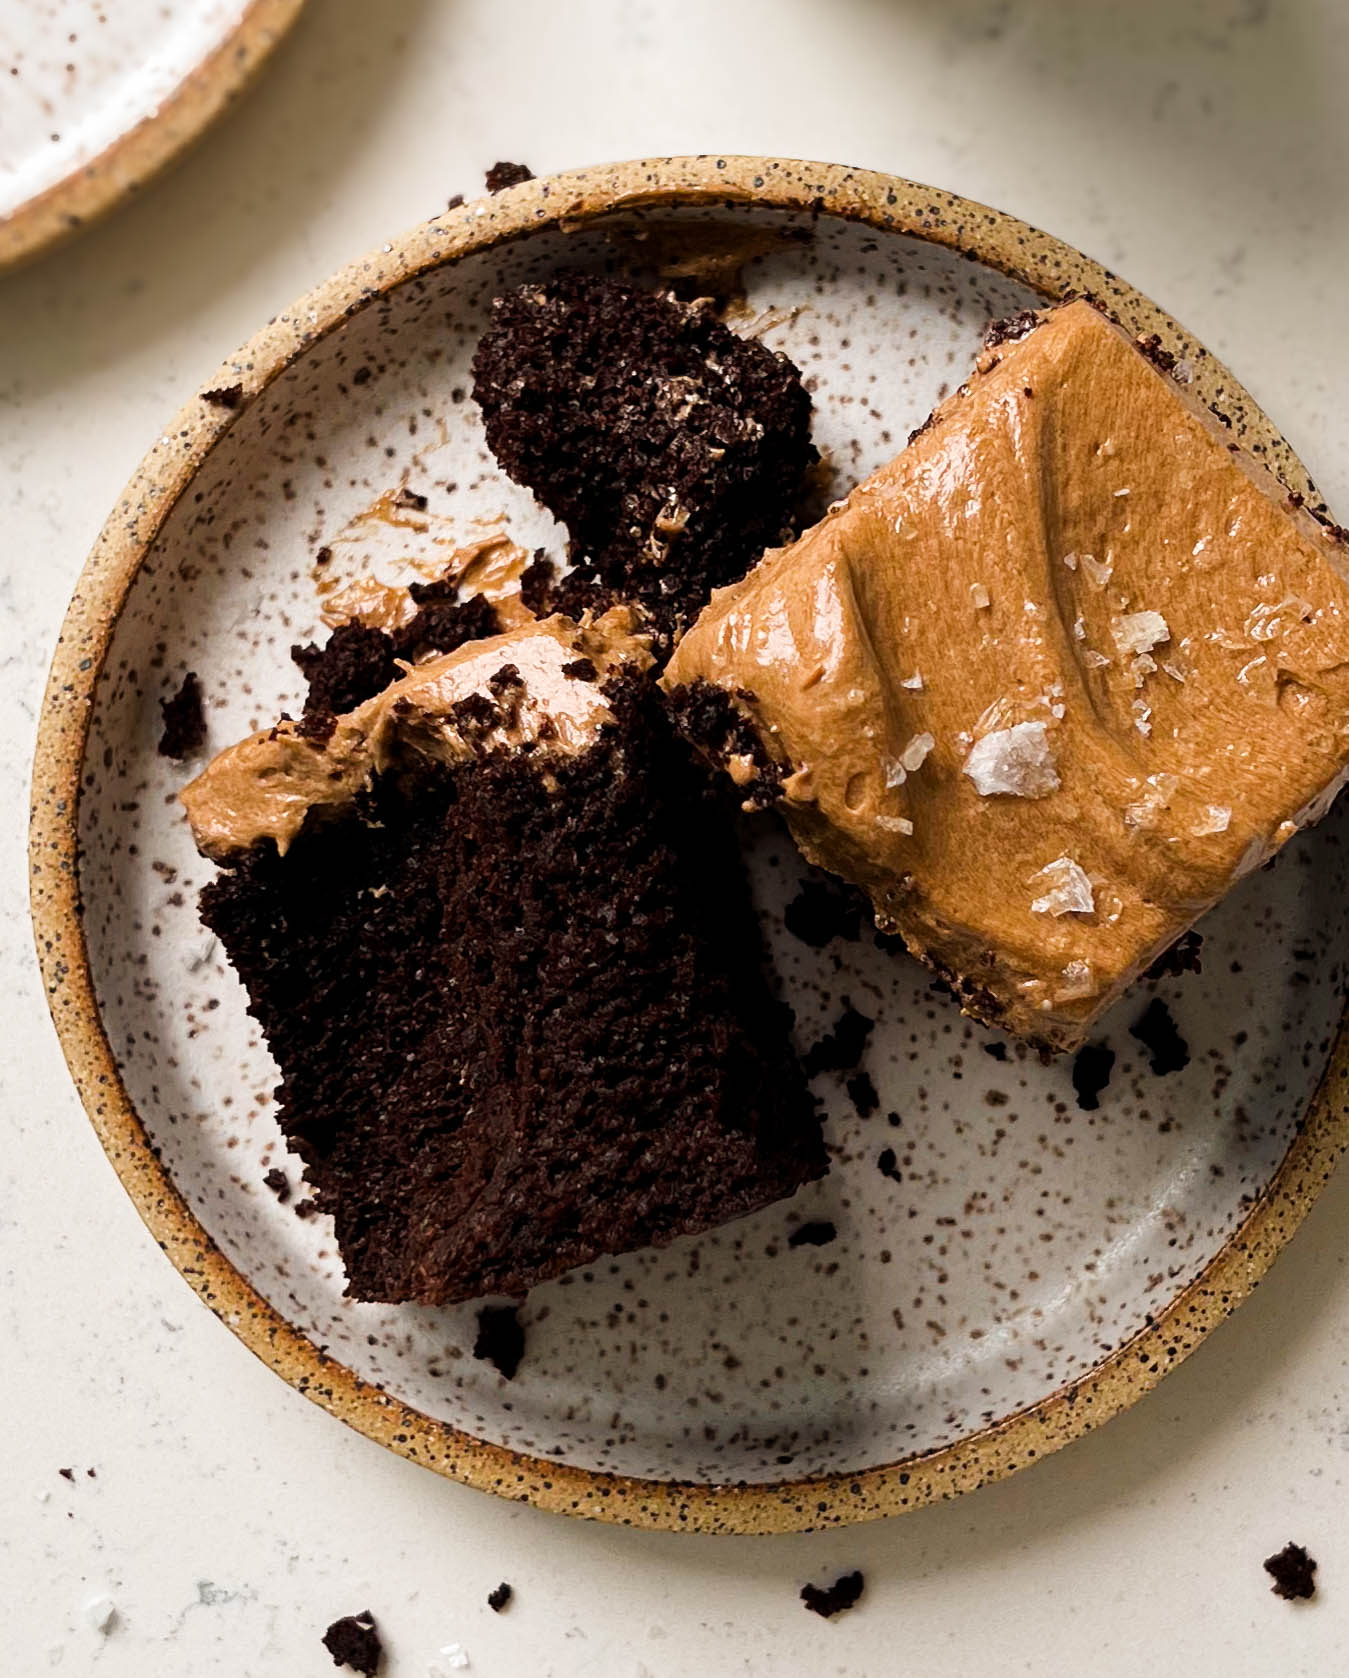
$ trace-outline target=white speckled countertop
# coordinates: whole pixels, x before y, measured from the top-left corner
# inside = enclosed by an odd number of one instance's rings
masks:
[[[23,830],[31,740],[47,658],[69,590],[106,510],[165,417],[260,322],[365,246],[437,209],[498,157],[523,158],[538,172],[603,158],[718,148],[834,159],[894,170],[1000,204],[1112,263],[1210,343],[1278,419],[1340,513],[1349,505],[1349,343],[1344,324],[1349,162],[1349,10],[1329,0],[730,0],[578,0],[566,8],[525,0],[316,0],[257,88],[176,171],[111,221],[0,285],[0,802],[0,980],[8,1001],[0,1042],[8,1142],[0,1157],[1,1671],[22,1678],[52,1670],[112,1678],[301,1678],[335,1671],[318,1639],[332,1617],[371,1607],[387,1637],[387,1678],[425,1678],[460,1643],[475,1672],[500,1678],[681,1678],[685,1674],[1134,1674],[1313,1675],[1340,1671],[1349,1634],[1349,1265],[1349,1177],[1342,1172],[1259,1294],[1152,1397],[1098,1434],[1024,1475],[954,1504],[874,1527],[785,1540],[693,1540],[579,1525],[503,1504],[434,1478],[346,1431],[268,1374],[193,1297],[147,1236],[98,1148],[64,1073],[29,952]],[[1259,1562],[1293,1537],[1320,1560],[1318,1600],[1291,1606],[1272,1596]],[[857,1565],[868,1575],[863,1605],[832,1624],[804,1613],[797,1590]],[[106,1635],[84,1613],[101,1595],[118,1609]],[[504,1578],[517,1596],[499,1618],[484,1598]]]

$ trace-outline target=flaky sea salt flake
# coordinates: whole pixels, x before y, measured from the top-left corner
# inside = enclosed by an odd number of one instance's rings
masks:
[[[916,672],[911,676],[902,680],[899,685],[907,690],[920,691],[924,688],[924,679],[920,672]]]
[[[1089,878],[1077,862],[1065,855],[1051,862],[1032,877],[1031,885],[1044,885],[1044,892],[1032,901],[1031,908],[1034,913],[1051,915],[1057,918],[1069,914],[1091,914],[1095,907],[1093,887]]]
[[[990,593],[986,585],[980,582],[970,584],[970,594],[972,602],[975,608],[981,610],[990,608],[991,603]]]
[[[1119,617],[1112,625],[1112,636],[1121,654],[1147,654],[1160,644],[1170,640],[1170,630],[1165,618],[1157,611],[1145,610]]]
[[[912,773],[920,769],[937,742],[930,733],[923,732],[914,736],[905,749],[900,760],[903,767],[907,772]]]
[[[1227,806],[1209,805],[1190,831],[1197,837],[1221,834],[1228,829],[1231,819],[1231,810]]]
[[[1109,562],[1101,562],[1091,555],[1085,553],[1079,557],[1082,572],[1095,584],[1102,587],[1109,581],[1113,573],[1113,564]]]
[[[963,768],[981,796],[1004,795],[1031,798],[1045,797],[1059,788],[1060,783],[1044,722],[1024,722],[985,735],[972,746]]]

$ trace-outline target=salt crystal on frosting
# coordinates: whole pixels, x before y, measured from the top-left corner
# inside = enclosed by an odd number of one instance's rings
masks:
[[[1080,558],[1081,569],[1097,586],[1103,586],[1110,578],[1113,572],[1113,564],[1109,562],[1100,562],[1093,555],[1083,554]]]
[[[1102,654],[1094,649],[1087,649],[1082,655],[1082,662],[1092,668],[1103,668],[1109,666],[1111,662],[1108,656]]]
[[[1065,984],[1058,994],[1058,1001],[1068,1001],[1096,994],[1098,987],[1093,967],[1089,962],[1082,960],[1073,960],[1066,964],[1062,973]]]
[[[1121,653],[1147,654],[1159,644],[1170,640],[1170,629],[1164,617],[1156,611],[1145,610],[1120,617],[1112,626],[1112,635]]]
[[[1151,708],[1140,700],[1134,700],[1132,706],[1135,728],[1143,735],[1151,735]]]
[[[904,679],[898,684],[903,688],[916,691],[922,690],[924,686],[924,680],[921,673],[915,672],[912,676]]]
[[[970,596],[976,609],[987,609],[991,603],[991,598],[988,588],[982,583],[976,582],[970,585]]]
[[[901,762],[904,769],[910,773],[919,769],[935,746],[935,738],[929,733],[924,732],[914,736],[905,749],[901,757]]]
[[[1045,892],[1033,900],[1031,906],[1032,912],[1060,917],[1069,914],[1091,914],[1095,908],[1093,887],[1089,878],[1077,862],[1065,855],[1051,862],[1032,877],[1032,884],[1043,883]]]
[[[1031,798],[1043,797],[1058,789],[1060,783],[1044,722],[1023,722],[985,735],[973,744],[962,770],[974,783],[980,796],[1006,795]]]
[[[1231,811],[1228,807],[1209,805],[1199,821],[1191,828],[1192,834],[1197,837],[1220,834],[1226,831],[1230,825]]]

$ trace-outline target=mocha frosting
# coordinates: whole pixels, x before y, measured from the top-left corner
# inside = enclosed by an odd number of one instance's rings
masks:
[[[955,983],[970,1012],[1041,1042],[1070,1048],[1122,988],[1216,899],[1329,804],[1349,766],[1349,603],[1341,550],[1222,429],[1092,306],[1077,302],[1048,313],[1028,336],[985,353],[975,374],[906,448],[791,547],[771,552],[744,580],[718,591],[670,660],[666,687],[705,681],[726,690],[784,769],[783,810],[805,855],[867,889],[880,923]]]
[[[339,719],[326,741],[312,737],[288,719],[221,752],[180,794],[198,847],[209,856],[224,858],[269,838],[284,855],[312,811],[338,812],[350,806],[375,775],[414,759],[458,763],[494,750],[531,744],[546,755],[584,751],[612,715],[601,684],[622,665],[646,669],[652,661],[645,640],[634,633],[632,615],[618,607],[592,623],[579,625],[559,615],[526,624],[409,668],[402,678]]]

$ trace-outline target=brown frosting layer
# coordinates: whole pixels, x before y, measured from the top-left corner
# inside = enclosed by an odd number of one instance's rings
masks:
[[[1349,599],[1342,551],[1223,430],[1092,306],[1077,302],[1048,313],[1027,337],[986,352],[975,374],[907,448],[789,548],[772,552],[743,581],[717,592],[668,665],[665,684],[716,683],[749,715],[767,749],[788,768],[783,807],[804,854],[867,889],[881,924],[956,983],[970,1013],[1039,1041],[1070,1048],[1123,987],[1217,898],[1328,806],[1349,766]]]
[[[645,640],[634,633],[632,615],[618,607],[592,623],[578,624],[560,616],[531,622],[408,669],[401,679],[341,718],[326,741],[304,734],[299,723],[287,720],[222,751],[180,794],[199,850],[222,858],[270,838],[284,855],[313,809],[337,812],[349,806],[373,776],[410,759],[457,763],[493,750],[533,743],[547,754],[584,751],[612,713],[599,685],[622,664],[647,669],[652,660]],[[566,668],[587,660],[592,670]]]

